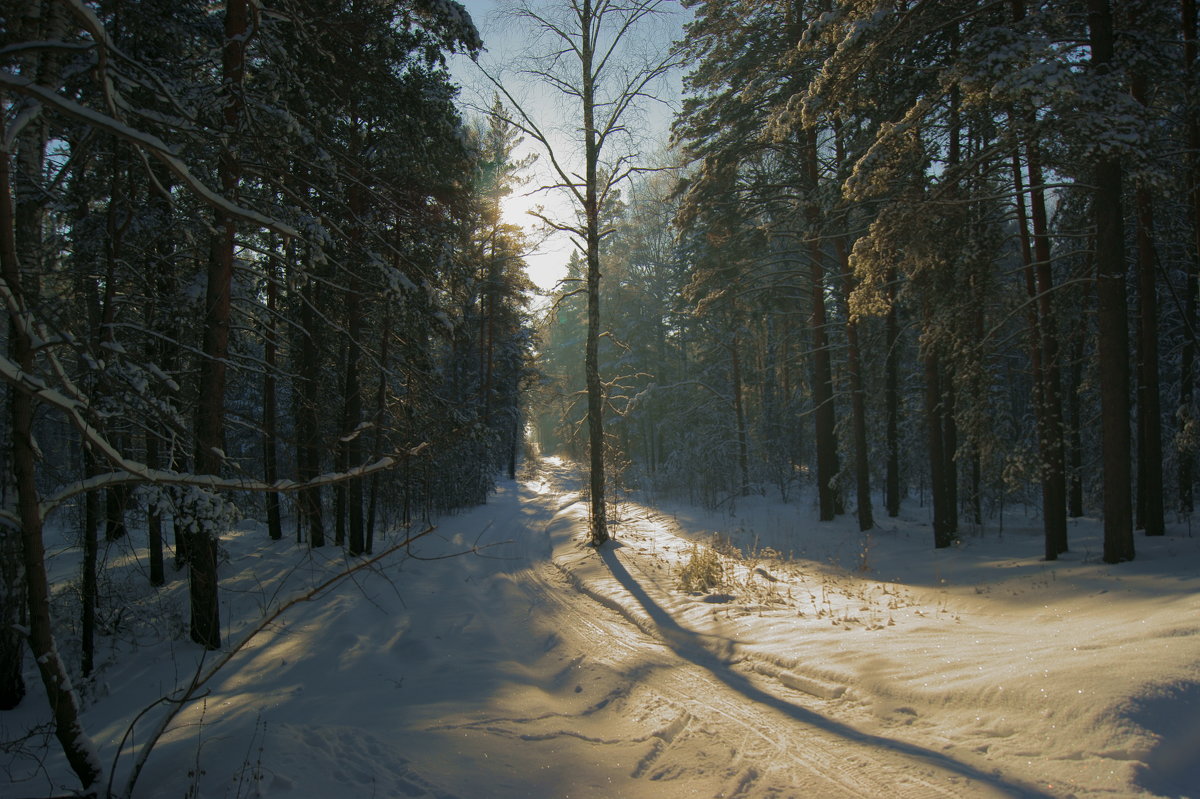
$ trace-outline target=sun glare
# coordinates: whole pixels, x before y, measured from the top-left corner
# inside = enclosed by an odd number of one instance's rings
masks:
[[[557,232],[547,236],[540,220],[529,212],[543,208],[546,215],[552,218],[559,218],[569,211],[558,198],[544,193],[530,194],[515,192],[502,200],[501,207],[503,221],[523,228],[528,234],[527,239],[531,248],[525,259],[529,278],[544,292],[551,291],[566,273],[566,266],[573,246],[568,235]]]

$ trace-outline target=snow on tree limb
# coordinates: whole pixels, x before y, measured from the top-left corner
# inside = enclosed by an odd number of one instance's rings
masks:
[[[226,478],[156,469],[125,457],[84,416],[84,405],[49,387],[40,377],[25,372],[7,356],[0,355],[0,378],[44,403],[61,410],[87,443],[117,470],[70,484],[42,501],[40,505],[43,517],[73,497],[94,490],[132,484],[186,485],[215,490],[236,490],[260,492],[290,492],[325,486],[387,470],[401,462],[402,457],[415,457],[427,448],[426,442],[404,452],[401,457],[385,456],[373,462],[338,472],[323,474],[306,481],[280,480],[270,483],[247,478]],[[19,524],[11,514],[0,514],[0,523]]]
[[[41,506],[44,513],[49,513],[73,497],[94,490],[134,484],[146,484],[191,486],[213,490],[233,490],[269,493],[293,492],[327,486],[385,471],[399,464],[402,458],[389,455],[372,462],[337,472],[326,473],[305,481],[283,479],[270,483],[248,478],[223,478],[213,475],[179,472],[151,468],[135,461],[122,459],[122,470],[102,474],[71,484],[44,500]],[[413,457],[427,446],[422,444],[403,453],[402,457]]]
[[[172,153],[170,147],[158,137],[131,127],[110,116],[77,103],[8,70],[0,70],[0,87],[31,97],[46,105],[123,139],[150,152],[165,165],[204,202],[228,215],[290,238],[300,238],[299,232],[292,226],[232,202],[212,190],[193,174],[186,164]]]

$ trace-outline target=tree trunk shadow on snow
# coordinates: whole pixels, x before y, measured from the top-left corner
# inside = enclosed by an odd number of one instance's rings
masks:
[[[659,638],[680,657],[707,671],[723,683],[749,700],[776,710],[794,720],[861,745],[882,749],[920,760],[926,764],[987,785],[1016,797],[1027,797],[1031,799],[1053,799],[1053,795],[1027,784],[1011,782],[946,755],[920,746],[864,732],[794,704],[754,686],[745,676],[734,671],[730,662],[705,646],[706,637],[684,627],[650,597],[619,560],[616,546],[601,546],[598,551],[613,576],[636,600],[654,624]]]

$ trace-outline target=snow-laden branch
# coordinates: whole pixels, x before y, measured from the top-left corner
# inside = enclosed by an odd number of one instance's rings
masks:
[[[126,469],[106,473],[73,483],[45,499],[41,504],[43,514],[50,512],[73,497],[94,490],[132,484],[146,484],[191,486],[213,490],[232,490],[271,493],[295,492],[322,487],[366,476],[389,469],[399,464],[403,457],[415,457],[425,449],[428,444],[424,443],[403,452],[402,456],[388,455],[375,461],[341,471],[328,473],[303,481],[283,479],[269,483],[249,478],[223,478],[215,475],[184,473],[152,468],[138,462],[122,459]]]
[[[16,141],[26,126],[39,117],[43,106],[37,103],[30,103],[21,109],[4,131],[3,144],[3,152],[12,152]]]
[[[184,162],[172,153],[171,148],[159,137],[131,127],[110,116],[63,97],[48,88],[7,70],[0,70],[0,87],[35,99],[43,104],[121,138],[149,152],[159,160],[203,201],[227,215],[272,231],[286,237],[300,238],[299,232],[290,225],[234,203],[212,190],[193,174]]]
[[[391,455],[344,471],[324,474],[305,481],[281,480],[269,483],[248,478],[224,478],[214,475],[185,473],[153,468],[124,456],[86,418],[83,404],[47,386],[39,376],[26,372],[5,355],[0,355],[0,377],[18,390],[25,391],[35,399],[63,412],[88,445],[113,467],[113,471],[75,482],[44,499],[39,505],[43,517],[74,497],[89,491],[129,484],[148,484],[193,486],[213,490],[232,490],[262,492],[292,492],[324,486],[365,476],[394,467],[405,457],[416,457],[428,446],[425,442],[397,456]],[[18,521],[8,513],[0,515],[0,522],[11,524]]]

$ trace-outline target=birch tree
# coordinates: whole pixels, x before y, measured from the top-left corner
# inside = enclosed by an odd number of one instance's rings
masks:
[[[666,49],[640,50],[643,35],[663,20],[671,4],[665,0],[571,0],[567,4],[517,1],[505,12],[529,34],[532,55],[517,64],[517,77],[531,81],[567,102],[580,121],[560,140],[554,129],[554,120],[517,96],[511,82],[485,71],[512,109],[507,121],[541,147],[553,177],[545,188],[563,192],[575,208],[575,220],[542,217],[547,224],[571,235],[586,261],[584,288],[588,299],[585,356],[590,504],[590,543],[596,547],[608,540],[605,503],[604,411],[605,399],[599,368],[601,243],[612,231],[602,226],[601,210],[624,181],[640,169],[638,143],[632,131],[639,113],[655,98],[653,91],[676,64],[676,56]]]

